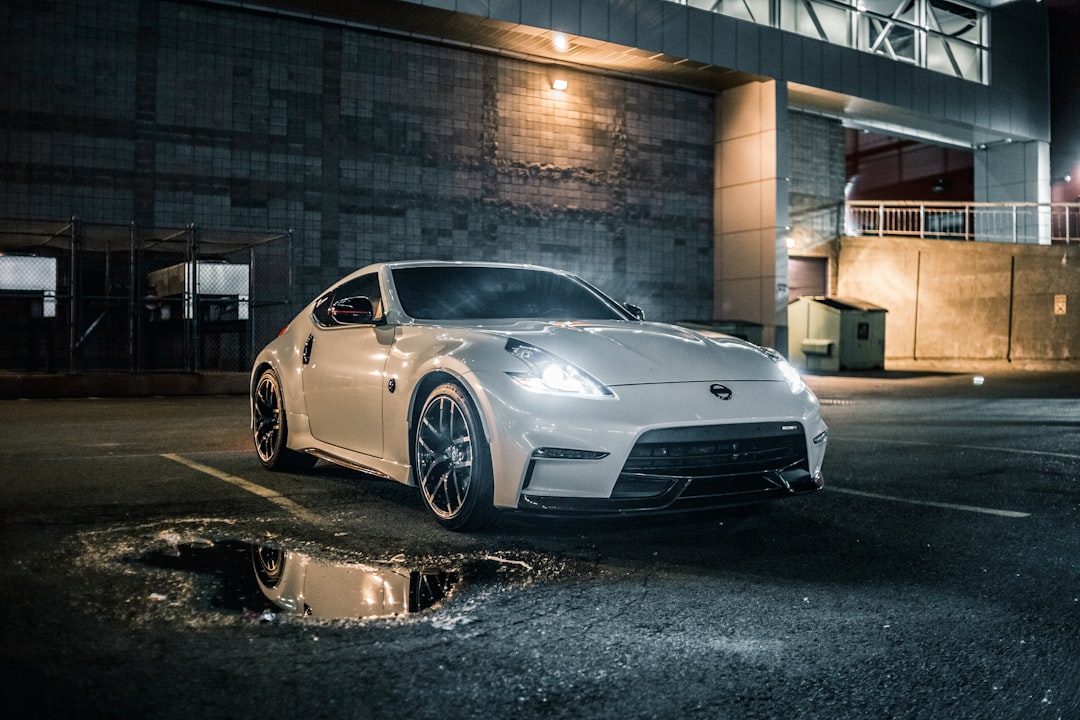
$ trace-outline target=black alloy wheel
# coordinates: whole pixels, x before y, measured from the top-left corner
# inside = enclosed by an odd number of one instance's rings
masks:
[[[282,388],[275,372],[271,369],[266,369],[260,376],[252,395],[252,408],[254,444],[261,464],[268,470],[293,471],[309,470],[317,461],[316,456],[291,450],[287,446],[288,432]]]
[[[447,383],[435,388],[429,395],[421,410],[414,430],[413,453],[416,478],[424,504],[443,526],[455,530],[477,530],[490,526],[498,515],[493,505],[493,481],[489,451],[478,416],[471,401],[459,385]]]

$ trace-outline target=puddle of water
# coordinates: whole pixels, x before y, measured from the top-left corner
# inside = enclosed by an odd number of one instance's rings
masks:
[[[224,608],[241,611],[246,617],[272,622],[275,614],[311,617],[326,620],[364,619],[396,616],[423,611],[433,606],[447,596],[458,579],[457,573],[435,568],[412,568],[386,565],[331,562],[317,559],[298,551],[227,540],[218,542],[197,542],[173,545],[166,551],[159,551],[146,558],[147,563],[172,569],[218,575],[222,579],[221,594],[214,600]]]

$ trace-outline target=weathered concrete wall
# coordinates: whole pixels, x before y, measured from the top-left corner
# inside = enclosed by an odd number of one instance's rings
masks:
[[[1041,248],[1032,248],[1015,256],[1012,337],[1012,359],[1080,359],[1080,247],[1072,246],[1067,252],[1061,247],[1046,248],[1044,252],[1037,252]],[[1065,314],[1055,314],[1055,305],[1064,296]]]
[[[551,66],[353,28],[194,2],[145,0],[58,0],[47,3],[18,2],[0,12],[5,79],[0,85],[0,218],[65,220],[73,215],[87,221],[261,232],[294,231],[296,296],[306,298],[346,272],[373,261],[424,258],[534,262],[575,271],[613,294],[641,305],[655,320],[710,317],[713,297],[713,96],[582,72],[566,72],[570,88],[558,94],[551,89]]]
[[[899,238],[843,238],[839,241],[837,295],[859,298],[887,308],[885,361],[939,360],[1056,361],[1080,359],[1080,246],[1046,246],[956,242]],[[1066,298],[1065,314],[1055,314],[1055,299]]]

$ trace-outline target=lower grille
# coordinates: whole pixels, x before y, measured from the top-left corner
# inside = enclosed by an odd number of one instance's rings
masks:
[[[678,484],[684,485],[679,495],[684,498],[760,492],[787,488],[786,476],[800,478],[809,476],[805,435],[801,423],[759,423],[657,430],[644,433],[628,456],[612,494],[613,499],[654,497],[669,492]]]

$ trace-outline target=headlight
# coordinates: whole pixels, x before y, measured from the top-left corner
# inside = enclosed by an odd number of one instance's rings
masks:
[[[614,393],[608,388],[583,370],[547,352],[529,344],[509,338],[504,348],[524,363],[528,369],[524,372],[508,372],[508,375],[523,387],[533,392],[590,397],[614,397]]]
[[[802,392],[806,389],[805,383],[798,372],[780,353],[773,349],[769,348],[759,348],[767,357],[775,363],[786,381],[793,394],[798,394]]]

